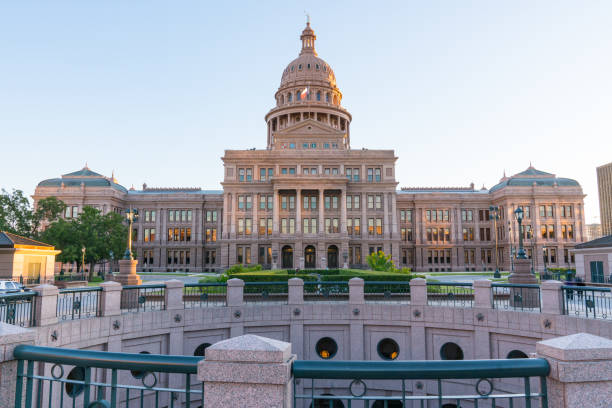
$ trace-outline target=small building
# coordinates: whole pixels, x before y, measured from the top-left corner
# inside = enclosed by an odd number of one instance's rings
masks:
[[[55,250],[54,246],[0,230],[0,279],[19,281],[25,284],[32,284],[53,282],[54,274],[55,256],[62,252],[59,250]]]
[[[575,250],[576,275],[582,278],[585,282],[600,283],[612,283],[612,235],[608,235],[591,241],[576,245]]]

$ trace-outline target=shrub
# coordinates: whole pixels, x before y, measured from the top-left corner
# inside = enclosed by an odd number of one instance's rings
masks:
[[[391,271],[395,269],[395,265],[391,259],[391,255],[386,255],[383,251],[379,251],[371,254],[366,257],[367,262],[371,269],[377,271]]]

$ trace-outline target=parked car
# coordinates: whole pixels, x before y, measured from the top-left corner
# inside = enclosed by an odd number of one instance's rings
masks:
[[[27,289],[21,284],[22,283],[6,280],[0,280],[0,294],[3,293],[12,293],[21,292]]]

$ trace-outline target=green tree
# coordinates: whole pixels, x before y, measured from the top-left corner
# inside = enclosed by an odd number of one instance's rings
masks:
[[[371,254],[366,257],[367,262],[371,269],[377,271],[392,271],[395,269],[395,265],[391,259],[391,255],[386,255],[383,251],[379,251]]]
[[[127,226],[123,224],[123,218],[118,214],[111,212],[103,216],[99,210],[90,207],[85,207],[78,217],[68,221],[60,219],[50,225],[43,233],[42,237],[44,241],[50,243],[63,252],[57,258],[63,262],[75,262],[82,267],[82,249],[85,248],[85,263],[89,265],[90,279],[92,278],[95,265],[103,260],[109,259],[111,250],[114,254],[122,254],[125,250],[127,243]]]
[[[10,193],[3,189],[0,195],[0,230],[4,230],[15,234],[32,238],[38,238],[43,222],[53,222],[57,220],[66,208],[66,204],[54,197],[50,197],[40,200],[37,204],[36,210],[32,209],[29,199],[25,196],[21,190],[14,190]]]
[[[45,222],[49,224],[58,221],[66,208],[66,204],[55,197],[50,197],[39,200],[37,203],[36,208],[32,213],[30,225],[31,225],[31,236],[39,236],[41,232],[41,227]]]

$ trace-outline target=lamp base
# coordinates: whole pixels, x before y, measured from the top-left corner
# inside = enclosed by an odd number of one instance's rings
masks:
[[[136,267],[139,261],[135,260],[123,259],[125,260],[119,260],[119,274],[114,277],[114,280],[124,285],[141,285],[142,281],[138,274],[136,274]]]

